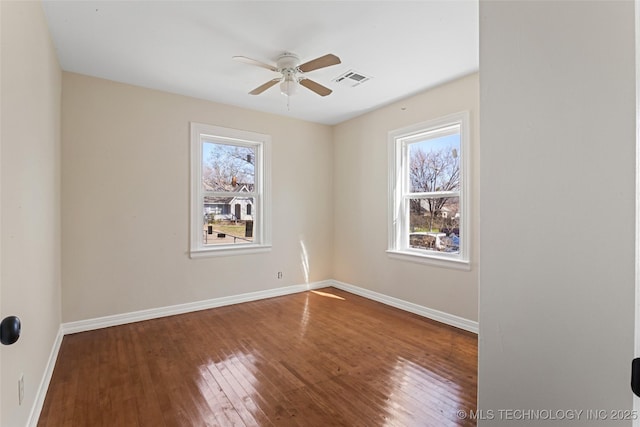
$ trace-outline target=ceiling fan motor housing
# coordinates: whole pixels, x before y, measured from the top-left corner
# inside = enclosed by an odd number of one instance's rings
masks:
[[[277,70],[286,74],[291,74],[296,72],[298,67],[300,63],[300,59],[297,55],[290,53],[285,53],[279,57],[277,61]]]

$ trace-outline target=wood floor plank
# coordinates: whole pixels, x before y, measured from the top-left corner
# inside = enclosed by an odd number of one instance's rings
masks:
[[[42,427],[89,426],[173,427],[178,426],[421,426],[474,426],[473,420],[457,418],[457,410],[475,410],[477,395],[477,336],[334,288],[307,292],[70,335],[64,337],[38,425]]]

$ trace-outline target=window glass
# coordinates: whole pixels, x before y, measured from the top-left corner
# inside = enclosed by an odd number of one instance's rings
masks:
[[[249,147],[209,142],[202,143],[202,186],[204,191],[223,191],[234,192],[238,190],[239,186],[246,186],[252,190],[255,182],[255,171],[256,151],[255,147]]]

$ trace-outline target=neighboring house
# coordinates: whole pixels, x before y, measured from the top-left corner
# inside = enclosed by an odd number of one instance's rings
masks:
[[[456,203],[449,203],[440,208],[439,212],[437,213],[439,217],[446,219],[460,220],[459,205]],[[422,200],[420,204],[424,216],[429,216],[430,212],[428,202],[427,200]]]
[[[253,206],[253,200],[249,197],[246,198],[237,196],[233,197],[211,197],[205,196],[204,201],[204,212],[206,216],[213,215],[215,220],[253,220],[254,213]],[[239,192],[250,192],[249,184],[238,184],[240,187]]]
[[[456,220],[460,220],[460,214],[458,210],[458,205],[455,205],[450,207],[448,206],[444,206],[441,210],[440,215],[441,213],[441,217],[446,219],[448,218]]]

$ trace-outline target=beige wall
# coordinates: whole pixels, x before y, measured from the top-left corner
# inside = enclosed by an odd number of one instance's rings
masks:
[[[22,319],[23,333],[18,342],[11,346],[0,346],[1,408],[0,426],[22,426],[26,424],[61,322],[60,285],[60,109],[61,73],[49,35],[40,2],[1,2],[1,141],[0,158],[1,206],[0,307],[1,317],[17,315]],[[22,372],[25,380],[25,400],[18,406],[18,378]]]
[[[309,256],[310,282],[332,278],[331,252],[333,235],[332,183],[333,167],[332,131],[330,127],[65,72],[63,78],[62,162],[63,266],[63,320],[67,322],[305,283],[301,259],[301,241],[305,244]],[[273,248],[271,253],[199,259],[189,259],[189,125],[191,121],[268,134],[272,136]],[[278,271],[285,273],[282,281],[275,278]]]
[[[479,374],[479,407],[484,410],[513,409],[586,409],[631,411],[630,368],[634,348],[635,184],[635,95],[634,2],[522,2],[480,1],[481,104],[481,239]],[[479,426],[514,425],[515,420],[501,419],[479,421]],[[586,416],[579,420],[554,421],[547,425],[586,425]],[[610,419],[587,424],[631,426],[631,421],[614,421]],[[541,421],[524,421],[516,425],[543,425]]]
[[[479,165],[477,157],[479,144],[478,129],[478,74],[473,74],[335,126],[334,134],[334,278],[367,289],[471,320],[477,321],[478,239],[478,185]],[[388,132],[406,126],[465,110],[470,112],[471,130],[471,174],[472,178],[471,205],[471,271],[463,271],[391,259],[386,255],[388,222]]]

